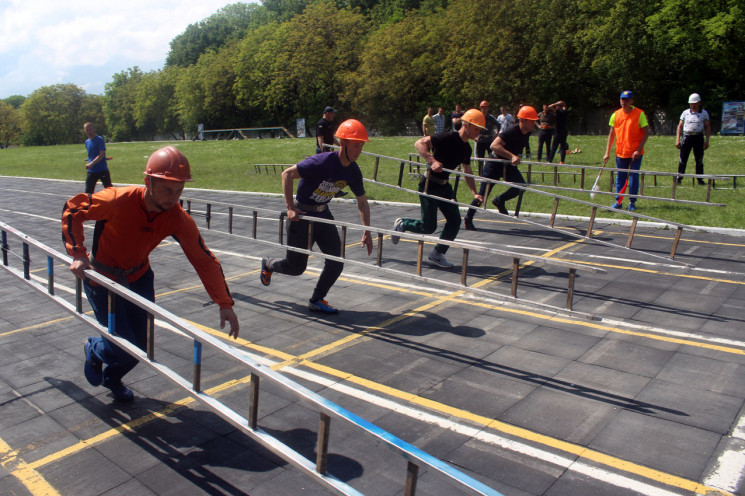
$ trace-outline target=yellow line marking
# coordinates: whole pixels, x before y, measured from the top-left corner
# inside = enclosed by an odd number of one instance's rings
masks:
[[[717,489],[705,486],[697,482],[656,470],[587,448],[486,417],[479,415],[429,399],[418,396],[316,363],[303,360],[302,365],[360,386],[442,413],[479,424],[487,428],[537,443],[588,459],[607,466],[666,484],[702,494],[730,494]]]
[[[17,456],[17,452],[10,447],[5,441],[0,438],[0,464],[22,483],[32,494],[37,495],[56,496],[60,494],[33,468]]]
[[[605,268],[609,268],[654,274],[666,276],[676,277],[700,280],[730,284],[745,285],[745,281],[739,281],[735,280],[689,274],[681,274],[653,269],[649,269],[636,267],[629,267],[620,265],[596,263],[589,261],[579,261],[567,259],[556,258],[552,258],[552,260],[564,261],[569,262],[587,265],[591,265]]]
[[[64,457],[96,445],[124,432],[134,432],[137,428],[156,420],[162,419],[182,408],[197,401],[191,397],[187,397],[170,404],[158,411],[148,414],[125,423],[101,433],[88,439],[82,440],[75,444],[26,465],[30,469],[36,469],[58,460]],[[250,375],[243,378],[229,381],[209,389],[205,393],[209,395],[214,395],[225,391],[236,386],[250,383]],[[2,451],[2,446],[0,443],[0,454]],[[16,475],[14,470],[13,474]]]
[[[4,337],[20,332],[41,328],[61,322],[73,319],[75,317],[69,316],[37,324],[30,326],[9,331],[2,333],[0,333],[0,337]]]

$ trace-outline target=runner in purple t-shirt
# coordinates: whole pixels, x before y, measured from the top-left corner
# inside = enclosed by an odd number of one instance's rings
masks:
[[[282,185],[287,207],[288,227],[288,246],[307,249],[309,220],[300,219],[298,215],[334,219],[327,205],[340,190],[348,185],[357,198],[357,205],[363,225],[370,226],[370,212],[359,167],[355,162],[361,153],[364,143],[369,141],[365,127],[358,120],[350,119],[340,125],[335,135],[340,141],[339,151],[321,153],[310,157],[282,172]],[[309,310],[327,313],[338,313],[337,309],[328,304],[325,297],[343,270],[343,262],[326,259],[323,270],[309,302]],[[263,258],[260,279],[263,285],[269,286],[273,272],[293,276],[301,275],[306,270],[308,254],[288,250],[284,259]],[[313,240],[325,255],[341,256],[341,241],[336,227],[330,224],[315,222],[312,231]],[[365,230],[362,237],[362,243],[371,255],[373,245],[370,232]],[[293,198],[293,184],[298,179],[297,195]]]

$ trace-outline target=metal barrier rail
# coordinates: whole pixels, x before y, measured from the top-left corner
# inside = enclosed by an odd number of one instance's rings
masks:
[[[302,215],[299,217],[309,221],[309,240],[312,240],[312,229],[315,222],[330,224],[341,228],[342,253],[339,257],[311,251],[312,241],[306,249],[288,246],[284,242],[284,220],[287,213],[261,207],[244,206],[221,202],[182,197],[188,213],[193,216],[192,202],[205,203],[206,228],[211,229],[212,205],[219,205],[228,208],[228,235],[250,240],[264,245],[281,247],[288,250],[310,255],[318,255],[326,259],[362,266],[386,273],[415,279],[458,290],[463,290],[484,296],[504,300],[508,297],[490,291],[467,286],[468,259],[470,252],[482,252],[512,258],[511,272],[512,276],[511,290],[509,299],[516,300],[520,268],[524,259],[528,262],[560,267],[568,270],[566,305],[564,309],[554,306],[528,300],[519,300],[532,306],[553,312],[567,313],[589,319],[598,319],[595,315],[573,311],[574,286],[577,270],[602,274],[608,272],[596,266],[550,259],[506,250],[480,246],[458,241],[442,240],[436,237],[411,233],[405,233],[369,226]],[[460,284],[422,276],[423,256],[424,243],[443,244],[463,250],[461,277]],[[383,253],[383,239],[385,235],[394,235],[417,243],[416,275],[394,269],[382,267]],[[345,248],[347,236],[347,232],[349,228],[360,231],[366,230],[377,233],[378,246],[375,265],[346,258]],[[278,235],[278,243],[258,239],[258,212],[264,212],[278,217],[279,222]],[[243,236],[234,233],[233,229],[236,207],[252,210],[251,236]]]
[[[277,174],[277,168],[279,168],[279,172],[281,172],[287,168],[292,166],[294,164],[254,164],[254,173],[261,173],[262,169],[263,169],[265,173],[269,174],[269,168],[272,168],[272,173]]]
[[[470,175],[458,170],[442,169],[456,176],[454,187],[454,191],[457,195],[457,187],[461,176],[473,178],[478,181],[504,185],[522,190],[515,211],[515,216],[518,216],[523,193],[527,191],[555,197],[554,207],[551,217],[551,222],[549,226],[523,219],[521,221],[546,229],[556,230],[570,236],[586,239],[592,239],[596,242],[612,247],[630,249],[639,219],[649,220],[675,226],[677,230],[670,255],[666,257],[646,252],[641,252],[648,256],[656,258],[662,258],[669,261],[674,259],[684,227],[695,232],[695,227],[656,218],[633,212],[619,211],[606,206],[569,197],[561,196],[520,184],[486,178],[474,175]],[[409,192],[420,196],[424,196],[465,207],[471,208],[469,205],[452,200],[427,195],[428,181],[423,193],[405,188],[401,186],[404,168],[407,164],[415,166],[422,164],[408,160],[371,153],[362,151],[362,154],[375,158],[373,178],[364,180],[379,185]],[[633,218],[627,241],[625,246],[602,241],[592,238],[592,228],[594,224],[597,209],[607,210],[616,213],[622,213]],[[583,236],[561,229],[554,228],[554,223],[560,199],[593,207],[587,233]],[[395,161],[399,163],[399,172],[397,185],[392,185],[378,181],[377,177],[381,158]],[[479,158],[480,161],[498,162],[507,165],[509,161],[502,159]],[[485,197],[481,209],[495,215],[502,215],[495,211],[487,209],[487,200]],[[623,195],[638,197],[640,195]]]
[[[546,174],[552,174],[553,180],[553,186],[558,186],[560,175],[572,175],[576,183],[576,177],[580,176],[580,190],[585,191],[586,171],[597,171],[606,170],[610,171],[608,187],[608,192],[613,195],[614,175],[618,168],[614,167],[593,166],[574,164],[562,164],[525,160],[521,160],[520,165],[527,165],[526,182],[531,184],[532,174],[541,174],[542,178]],[[680,174],[676,172],[670,172],[639,170],[640,182],[640,195],[643,195],[646,176],[652,176],[655,188],[657,185],[657,177],[673,177],[671,200],[675,200],[676,194],[677,178],[689,178],[694,182],[699,179],[707,181],[707,190],[705,203],[710,202],[711,191],[716,188],[715,184],[716,180],[733,180],[733,189],[737,189],[737,177],[745,177],[745,175],[741,174]],[[420,173],[420,155],[416,153],[408,153],[410,175]],[[482,176],[482,168],[484,160],[494,160],[498,161],[501,159],[495,159],[476,157],[471,157],[472,165],[476,165],[479,171],[479,176]],[[554,171],[533,171],[532,166],[550,167]],[[560,172],[558,168],[575,169],[580,169],[580,172]],[[647,199],[658,200],[662,201],[666,199],[655,197],[645,197]]]
[[[73,261],[70,257],[47,246],[7,224],[0,222],[3,268],[47,296],[133,356],[173,382],[187,394],[211,409],[225,420],[335,493],[345,495],[363,495],[358,490],[328,473],[327,468],[330,423],[333,418],[350,425],[371,436],[407,461],[404,495],[411,496],[415,494],[419,467],[425,467],[428,472],[469,493],[488,496],[502,496],[500,493],[401,439],[395,436],[250,358],[242,351],[204,332],[170,312],[130,291],[126,288],[91,270],[85,271],[86,277],[107,288],[109,292],[109,314],[115,301],[114,293],[148,311],[147,348],[144,352],[130,342],[115,335],[115,319],[109,319],[109,328],[102,326],[93,318],[84,314],[82,308],[82,281],[76,277],[75,305],[54,294],[54,259],[68,265]],[[260,384],[262,380],[286,390],[306,405],[313,405],[320,415],[315,463],[280,441],[258,426],[258,411]],[[248,419],[201,390],[201,366],[202,348],[204,344],[244,364],[250,371],[250,385],[248,397]],[[193,374],[191,383],[169,368],[155,360],[155,316],[194,339]],[[30,276],[31,257],[30,250],[31,245],[47,255],[47,287],[32,280]],[[20,239],[23,247],[20,255],[10,250],[7,237],[8,232]],[[9,254],[17,256],[23,262],[23,272],[9,266]]]

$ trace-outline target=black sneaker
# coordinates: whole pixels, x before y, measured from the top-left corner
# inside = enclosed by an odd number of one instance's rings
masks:
[[[706,184],[704,180],[699,178],[698,180],[698,184],[700,185],[704,185]]]
[[[115,401],[122,403],[128,403],[134,401],[134,395],[132,391],[127,387],[121,383],[117,384],[110,387],[110,388]]]
[[[467,218],[465,219],[464,220],[464,229],[466,230],[473,231],[477,231],[472,220]]]
[[[507,209],[506,210],[505,202],[500,200],[499,197],[495,197],[492,201],[492,204],[496,207],[500,214],[507,215],[509,215],[509,213]]]

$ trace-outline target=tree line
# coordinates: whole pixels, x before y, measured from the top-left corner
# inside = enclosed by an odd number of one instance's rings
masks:
[[[676,121],[691,92],[700,92],[715,123],[723,101],[743,99],[745,64],[745,0],[443,0],[264,0],[263,4],[232,3],[174,38],[164,68],[146,73],[135,66],[112,76],[103,95],[90,95],[72,84],[42,87],[26,97],[12,97],[0,102],[0,144],[43,145],[80,142],[83,121],[95,121],[100,133],[115,141],[150,139],[156,136],[193,137],[200,122],[208,129],[273,126],[292,127],[299,116],[313,123],[328,104],[340,110],[340,118],[357,117],[380,134],[404,133],[408,124],[420,121],[429,105],[452,109],[457,102],[471,108],[484,99],[513,108],[524,102],[537,107],[563,99],[574,109],[572,126],[580,133],[586,124],[583,116],[594,109],[616,107],[620,90],[633,89],[637,104],[649,113],[654,109]]]

